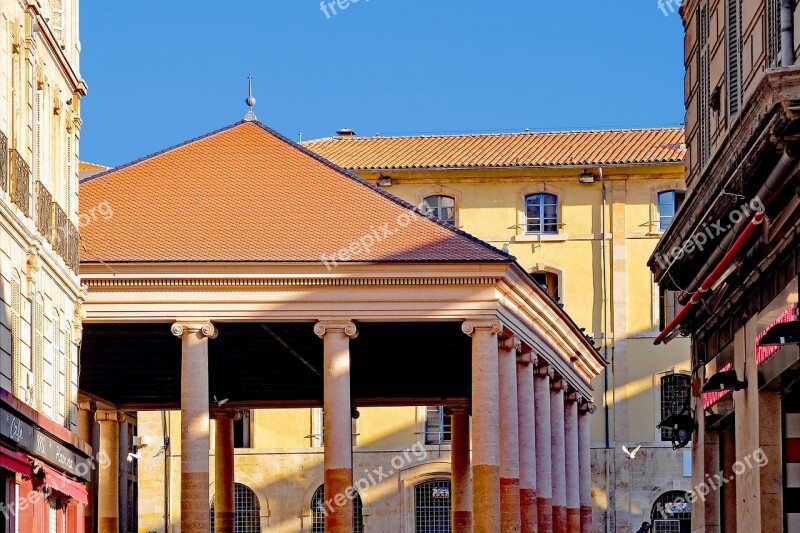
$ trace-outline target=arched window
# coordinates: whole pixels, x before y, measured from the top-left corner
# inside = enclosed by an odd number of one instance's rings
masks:
[[[684,199],[685,193],[681,191],[671,190],[658,193],[658,204],[659,226],[659,231],[664,231],[668,228]]]
[[[661,398],[661,419],[662,421],[674,414],[680,414],[689,405],[689,401],[691,382],[691,378],[688,374],[675,373],[662,376],[660,380]],[[671,441],[673,430],[668,428],[661,428],[661,437],[662,441]]]
[[[423,206],[425,210],[440,220],[451,224],[455,224],[455,200],[453,197],[442,195],[427,196],[423,201]]]
[[[658,498],[653,507],[651,514],[652,533],[689,533],[691,529],[691,503],[688,502],[688,493],[681,491],[669,491]]]
[[[261,533],[260,518],[260,510],[258,500],[256,494],[248,487],[244,485],[236,483],[234,487],[235,533]],[[214,533],[214,508],[212,504],[210,518],[210,532]]]
[[[536,193],[525,197],[526,234],[554,234],[558,233],[559,222],[558,219],[558,198],[555,194],[547,193]]]
[[[325,528],[324,520],[326,515],[326,506],[324,485],[321,485],[315,492],[312,498],[311,505],[312,516],[311,533],[325,533]],[[354,533],[364,533],[363,510],[363,504],[359,493],[354,491],[356,496],[353,502],[353,515]],[[337,505],[331,499],[330,506]],[[327,512],[331,512],[328,508]]]
[[[421,483],[414,487],[415,497],[415,533],[448,533],[452,532],[451,517],[451,482],[447,480],[440,480]]]

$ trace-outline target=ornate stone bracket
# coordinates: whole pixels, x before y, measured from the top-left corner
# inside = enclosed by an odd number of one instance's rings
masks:
[[[505,350],[514,351],[518,354],[521,350],[521,341],[513,334],[507,337],[500,337],[498,343],[498,347]]]
[[[324,338],[327,333],[334,331],[341,331],[345,335],[351,339],[357,338],[358,334],[357,326],[353,322],[341,320],[343,321],[320,321],[315,324],[314,328],[314,332],[319,338]]]
[[[588,413],[589,414],[593,414],[597,411],[597,407],[594,403],[583,398],[581,403],[579,405],[579,412],[584,414]]]
[[[558,391],[563,390],[566,395],[569,389],[569,385],[567,383],[563,378],[560,377],[556,379],[552,377],[550,385],[552,391]]]
[[[526,346],[521,347],[517,354],[517,363],[525,365],[532,364],[535,368],[538,364],[538,357],[534,355],[532,349]]]
[[[553,380],[555,376],[555,369],[548,363],[542,359],[538,359],[538,366],[535,368],[534,375],[541,377],[547,377],[551,380]]]

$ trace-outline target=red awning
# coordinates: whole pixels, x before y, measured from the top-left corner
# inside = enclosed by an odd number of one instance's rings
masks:
[[[73,498],[84,505],[88,505],[88,496],[86,488],[82,482],[75,481],[68,478],[50,467],[42,465],[45,478],[45,483],[54,490]]]
[[[12,472],[20,474],[29,478],[32,476],[32,465],[30,460],[25,455],[8,449],[4,447],[0,446],[0,467]]]

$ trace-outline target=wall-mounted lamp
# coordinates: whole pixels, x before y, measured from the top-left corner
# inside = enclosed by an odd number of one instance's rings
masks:
[[[800,343],[800,321],[795,320],[787,322],[781,323],[775,325],[766,332],[759,342],[759,346],[780,346],[792,343]]]
[[[579,182],[583,184],[592,184],[595,182],[596,178],[594,174],[588,172],[584,172],[579,175]]]
[[[391,187],[393,184],[392,179],[390,176],[386,176],[380,175],[377,181],[377,185],[381,187]]]

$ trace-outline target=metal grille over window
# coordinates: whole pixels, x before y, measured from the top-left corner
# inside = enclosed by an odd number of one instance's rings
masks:
[[[311,505],[311,533],[325,533],[324,521],[326,513],[326,508],[324,486],[323,484],[315,492],[312,498]],[[353,515],[354,533],[364,533],[363,510],[363,504],[360,495],[356,491],[353,503]],[[331,506],[335,505],[331,499]]]
[[[423,202],[425,210],[440,220],[451,224],[455,224],[455,199],[449,196],[438,195],[425,198]]]
[[[434,406],[426,408],[425,435],[425,443],[434,445],[448,443],[451,441],[451,416],[445,414],[443,406]]]
[[[666,420],[670,415],[682,413],[689,405],[691,377],[685,374],[669,374],[661,378],[661,420]],[[661,428],[661,435],[662,441],[672,441],[672,429],[666,428]]]
[[[236,483],[234,487],[235,533],[261,533],[260,516],[260,509],[257,497],[253,491],[247,486]],[[210,515],[210,532],[214,533],[214,508],[212,505]]]
[[[688,494],[683,491],[669,491],[658,498],[653,507],[651,515],[651,519],[653,527],[653,533],[682,533],[690,531],[691,515],[691,503],[688,502]]]
[[[448,533],[452,531],[451,518],[451,484],[449,480],[425,482],[415,486],[415,533]]]
[[[554,234],[558,233],[558,198],[556,195],[547,193],[540,193],[527,196],[525,200],[526,216],[526,233],[531,234]]]

